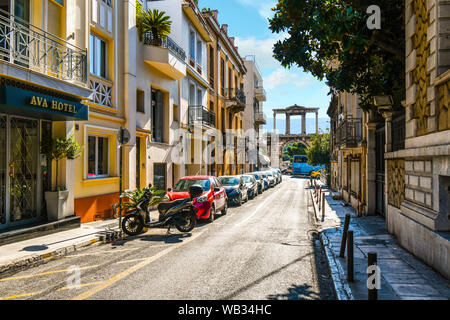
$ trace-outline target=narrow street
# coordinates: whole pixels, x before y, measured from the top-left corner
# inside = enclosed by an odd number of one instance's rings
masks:
[[[283,182],[240,207],[230,207],[226,216],[217,215],[213,224],[201,224],[187,237],[174,230],[172,235],[166,235],[166,229],[153,229],[136,237],[130,237],[122,241],[91,248],[53,260],[39,266],[0,278],[0,298],[17,299],[89,299],[98,300],[161,299],[165,300],[194,299],[208,300],[259,299],[334,299],[332,285],[329,279],[326,261],[320,242],[316,239],[313,214],[307,191],[309,180],[284,176]],[[79,268],[81,286],[71,286],[74,267]]]

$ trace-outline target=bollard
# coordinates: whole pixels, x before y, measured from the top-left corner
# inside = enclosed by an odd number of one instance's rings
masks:
[[[350,214],[346,214],[345,218],[344,227],[341,243],[340,252],[340,257],[343,258],[345,257],[345,250],[347,235],[348,230],[350,221]]]
[[[348,239],[347,246],[347,279],[350,283],[354,281],[354,271],[353,242],[353,231],[348,231],[348,236],[347,234]]]
[[[325,194],[323,194],[322,199],[322,218],[326,217],[325,216]]]
[[[377,300],[378,296],[378,290],[375,285],[374,287],[369,286],[369,282],[371,279],[369,278],[373,277],[373,274],[377,271],[373,271],[375,272],[371,274],[368,273],[368,300]],[[377,265],[377,253],[375,252],[369,252],[368,255],[368,266],[369,268],[372,266]],[[379,278],[375,280],[376,282],[379,281]],[[378,277],[379,277],[379,275],[375,275]]]

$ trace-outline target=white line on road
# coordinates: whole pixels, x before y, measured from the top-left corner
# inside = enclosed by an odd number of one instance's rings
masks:
[[[253,213],[252,213],[243,220],[241,221],[235,225],[236,227],[241,225],[242,224],[247,221],[255,215],[261,208],[265,206],[267,202],[273,198],[281,189],[278,189],[273,193],[263,202],[255,209],[254,209]]]

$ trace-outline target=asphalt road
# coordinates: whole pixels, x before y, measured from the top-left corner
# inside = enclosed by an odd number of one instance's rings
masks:
[[[0,279],[0,299],[53,299],[57,300],[112,299],[124,300],[159,299],[168,300],[189,299],[211,300],[256,299],[334,299],[332,288],[323,251],[316,237],[311,201],[307,194],[308,180],[284,176],[282,183],[246,203],[240,207],[230,207],[226,216],[217,215],[215,222],[198,225],[191,234],[184,235],[173,229],[173,235],[165,236],[165,229],[153,229],[139,236],[127,238],[123,241],[82,250]]]

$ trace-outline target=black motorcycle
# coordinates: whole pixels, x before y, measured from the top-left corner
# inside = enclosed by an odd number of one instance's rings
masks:
[[[197,222],[196,205],[197,204],[196,200],[203,192],[203,188],[199,185],[192,185],[189,189],[190,198],[180,199],[172,201],[160,202],[157,208],[159,212],[159,220],[155,222],[150,221],[149,203],[153,196],[152,191],[148,188],[144,188],[144,193],[137,204],[135,209],[133,209],[125,213],[125,216],[122,221],[122,230],[128,235],[133,236],[141,233],[144,227],[149,228],[164,228],[168,227],[167,233],[170,233],[170,228],[174,227],[179,231],[185,233],[192,231],[195,227]]]

